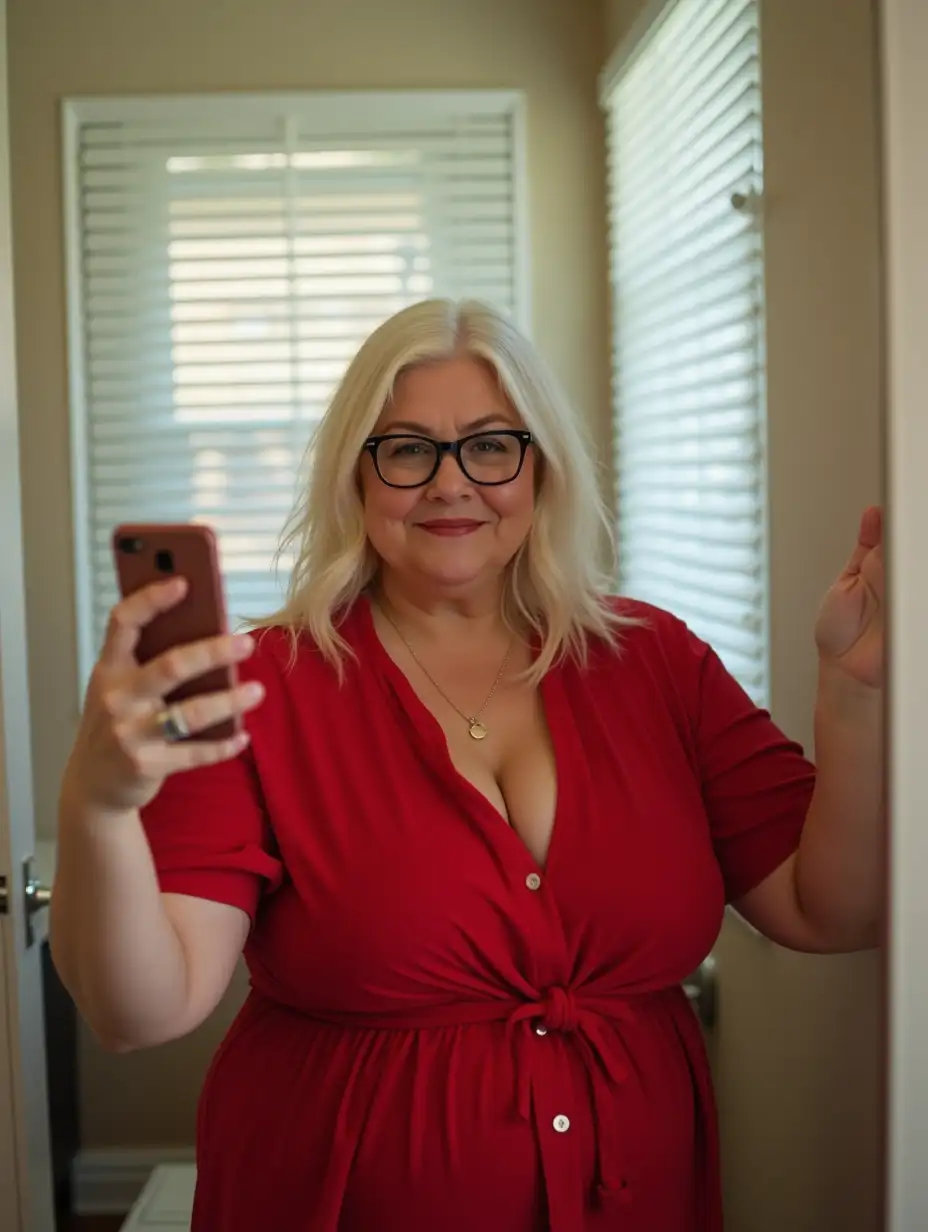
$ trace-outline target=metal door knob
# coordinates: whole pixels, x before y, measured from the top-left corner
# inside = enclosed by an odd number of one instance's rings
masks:
[[[49,906],[51,901],[52,891],[51,887],[43,884],[38,879],[29,877],[26,881],[24,886],[26,911],[31,915]]]
[[[22,871],[22,880],[26,938],[27,945],[31,946],[36,938],[34,919],[35,915],[49,906],[52,898],[52,888],[44,884],[33,875],[33,860],[30,856],[24,861]],[[7,877],[0,875],[0,915],[10,914],[12,897]]]

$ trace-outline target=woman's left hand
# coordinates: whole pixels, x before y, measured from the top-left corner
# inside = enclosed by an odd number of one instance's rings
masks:
[[[857,544],[845,568],[826,594],[816,625],[816,641],[821,662],[837,669],[854,681],[872,688],[882,688],[884,677],[885,649],[885,596],[882,511],[880,507],[870,507],[863,513]]]

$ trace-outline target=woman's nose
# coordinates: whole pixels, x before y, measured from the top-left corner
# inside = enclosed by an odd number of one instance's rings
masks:
[[[444,454],[437,471],[429,485],[429,490],[434,494],[446,496],[457,495],[470,486],[468,480],[454,455],[449,452]]]

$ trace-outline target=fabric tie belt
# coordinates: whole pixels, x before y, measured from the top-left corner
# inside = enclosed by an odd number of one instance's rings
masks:
[[[601,1201],[621,1201],[628,1184],[621,1157],[617,1091],[629,1074],[631,1062],[619,1035],[610,1029],[617,1022],[630,1023],[635,1021],[635,1013],[628,1001],[615,998],[584,999],[561,985],[547,989],[538,1000],[520,1005],[508,1017],[508,1034],[513,1035],[521,1023],[542,1023],[547,1030],[570,1035],[586,1064],[591,1091],[596,1147],[596,1192]],[[525,1048],[515,1048],[517,1113],[525,1120],[531,1120],[531,1054]]]
[[[632,1058],[617,1024],[636,1024],[661,1002],[672,1018],[691,1063],[696,1098],[702,1111],[697,1129],[697,1149],[703,1157],[709,1186],[700,1185],[695,1226],[712,1230],[720,1226],[721,1197],[717,1181],[717,1150],[714,1110],[708,1070],[694,1060],[704,1054],[699,1025],[679,986],[622,995],[596,996],[562,986],[552,986],[539,993],[523,988],[521,1000],[478,1000],[442,1004],[418,1014],[366,1015],[325,1013],[320,1021],[370,1029],[414,1029],[505,1021],[507,1037],[511,1038],[515,1075],[515,1111],[524,1121],[532,1122],[532,1070],[539,1062],[539,1053],[526,1037],[516,1046],[515,1033],[543,1025],[546,1029],[569,1037],[584,1065],[589,1084],[595,1141],[594,1195],[601,1203],[630,1202],[635,1178],[630,1175],[631,1161],[623,1158],[618,1090],[634,1070]],[[290,1011],[306,1015],[306,1010],[293,1005]]]

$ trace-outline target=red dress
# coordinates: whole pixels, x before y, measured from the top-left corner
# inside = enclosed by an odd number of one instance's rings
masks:
[[[717,1232],[721,1225],[715,1112],[700,1029],[680,987],[717,940],[725,903],[753,888],[796,849],[813,785],[813,768],[733,682],[714,653],[667,613],[628,603],[648,623],[625,632],[621,653],[596,642],[586,669],[567,661],[546,675],[542,693],[556,757],[559,801],[547,863],[542,869],[489,802],[454,769],[440,727],[379,643],[367,601],[360,600],[341,628],[359,658],[348,664],[343,686],[310,643],[303,644],[291,670],[289,641],[279,629],[265,633],[245,673],[266,683],[267,699],[251,719],[251,748],[234,762],[172,777],[143,815],[163,889],[239,905],[255,920],[245,951],[253,990],[210,1067],[199,1109],[194,1232],[620,1232]]]

